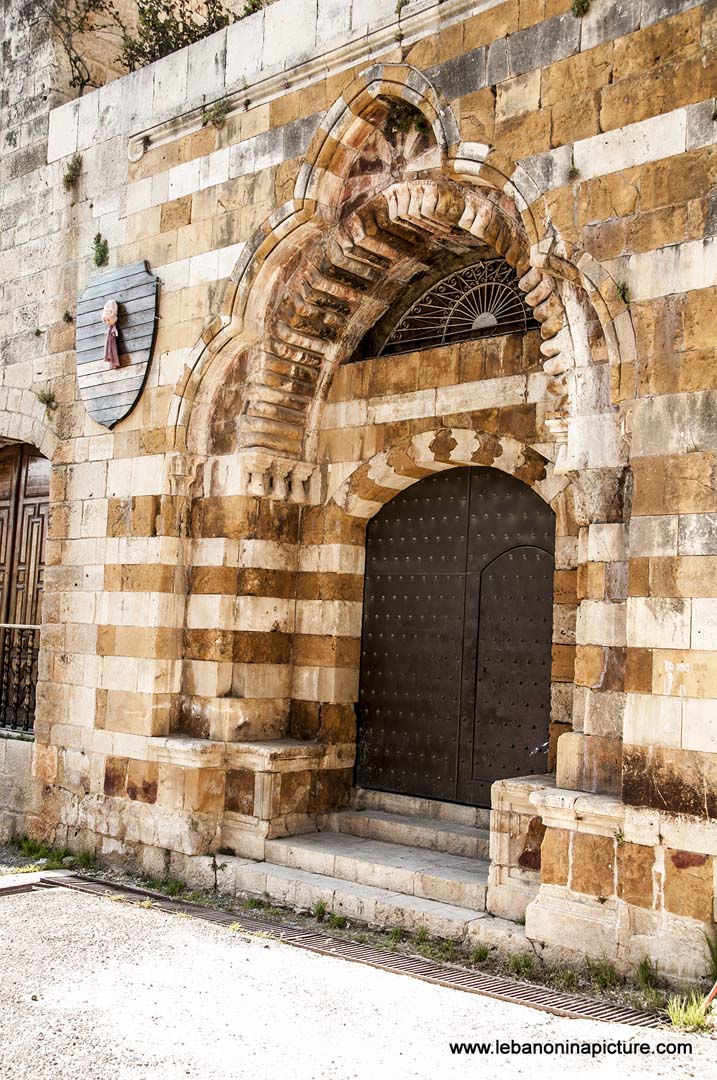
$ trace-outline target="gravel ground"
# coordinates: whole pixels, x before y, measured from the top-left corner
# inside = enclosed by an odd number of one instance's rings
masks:
[[[490,1077],[568,1076],[613,1077],[618,1069],[624,1077],[704,1077],[717,1068],[717,1041],[691,1036],[691,1058],[657,1057],[615,1059],[504,1057],[490,1060],[451,1056],[448,1041],[511,1039],[526,1041],[623,1039],[654,1044],[675,1038],[673,1034],[557,1018],[541,1012],[417,981],[166,913],[58,889],[0,897],[0,1077],[64,1080],[176,1080],[188,1077],[206,1080],[327,1080]]]

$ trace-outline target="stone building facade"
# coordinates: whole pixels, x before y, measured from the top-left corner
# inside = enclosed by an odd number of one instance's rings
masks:
[[[34,742],[0,738],[0,813],[3,832],[26,831],[160,873],[171,872],[307,907],[317,898],[354,917],[560,953],[606,955],[625,968],[650,954],[666,974],[694,977],[706,971],[705,931],[714,926],[717,864],[717,548],[715,303],[717,4],[684,0],[593,0],[584,18],[573,15],[571,0],[410,0],[397,14],[392,0],[280,0],[187,49],[71,101],[62,89],[57,47],[41,24],[26,28],[6,0],[3,51],[0,438],[33,446],[52,462]],[[355,771],[367,527],[400,494],[456,469],[477,468],[513,478],[551,508],[555,522],[549,751],[544,769],[495,781],[491,809],[405,789],[381,794],[358,785]],[[94,275],[92,240],[98,232],[109,244],[109,272],[145,260],[160,282],[157,331],[147,383],[130,414],[109,429],[91,420],[78,389],[75,350],[76,301]],[[492,261],[514,280],[525,305],[524,326],[409,350],[385,350],[391,332],[427,290],[469,266]],[[65,191],[62,174],[75,153],[83,157],[78,187]],[[225,101],[223,123],[206,123],[206,110]],[[409,700],[417,672],[400,671]]]

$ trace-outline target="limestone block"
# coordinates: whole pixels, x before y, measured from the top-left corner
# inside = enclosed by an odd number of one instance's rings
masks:
[[[573,716],[573,693],[576,688],[570,683],[553,683],[551,686],[551,722],[558,724],[567,723],[571,723]]]
[[[291,67],[309,58],[314,51],[316,40],[317,16],[317,0],[299,0],[289,9],[286,4],[270,5],[264,12],[264,30],[262,54],[262,68],[266,69]],[[287,22],[291,31],[287,34]]]
[[[612,646],[621,646],[626,644],[626,603],[595,600],[583,600],[579,607],[577,619],[576,639],[579,644],[596,644]]]
[[[675,979],[690,980],[703,979],[708,967],[707,947],[702,926],[693,920],[666,912],[661,914],[657,933],[649,922],[644,928],[634,915],[644,913],[639,909],[631,909],[632,934],[628,944],[629,950],[626,954],[627,963],[632,970],[648,954],[662,974]]]
[[[662,557],[676,555],[678,548],[678,515],[665,515],[660,516],[632,517],[629,528],[629,540],[630,556],[637,557],[658,556]]]
[[[688,514],[680,515],[678,526],[678,555],[717,555],[717,514],[703,513],[705,514]]]
[[[321,46],[335,39],[346,41],[349,36],[352,12],[351,5],[342,0],[318,0],[317,9],[317,46]]]
[[[690,698],[683,698],[682,729],[681,745],[684,749],[689,750],[717,754],[717,725],[715,721],[717,714],[717,699],[713,698],[700,699]]]
[[[225,75],[227,67],[227,29],[216,32],[193,44],[188,50],[188,88],[193,99],[200,98],[204,102],[211,102],[222,97],[225,89]]]
[[[626,695],[620,692],[612,691],[604,691],[598,692],[585,688],[576,688],[576,709],[580,704],[581,710],[580,722],[582,731],[587,735],[594,735],[602,737],[617,738],[622,737],[626,704]],[[583,692],[578,694],[578,689]]]
[[[558,787],[570,790],[580,789],[582,785],[583,771],[583,752],[584,734],[576,732],[567,732],[558,737],[556,781]]]
[[[81,99],[76,99],[58,108],[51,110],[49,117],[49,127],[47,153],[47,159],[49,163],[74,154],[78,147],[78,128],[79,110]]]
[[[260,70],[264,32],[264,11],[261,10],[230,25],[226,30],[226,69],[225,84],[227,92],[232,92],[246,86],[250,76]]]
[[[581,50],[585,52],[601,44],[631,33],[640,26],[640,6],[627,0],[592,0],[588,12],[581,20]]]
[[[692,613],[691,646],[694,649],[710,650],[717,649],[717,598],[704,599],[694,598],[692,602]]]
[[[617,896],[627,903],[646,908],[655,908],[657,896],[657,885],[654,847],[618,841],[617,850],[617,873],[618,877]]]
[[[573,836],[570,887],[572,891],[603,898],[612,896],[615,891],[615,839],[608,837],[576,832]]]
[[[627,131],[621,129],[579,140],[574,147],[574,162],[583,179],[610,174],[648,162],[682,153],[685,147],[686,127],[686,114],[684,109],[677,109],[671,112],[629,125]],[[649,259],[655,259],[652,251],[647,258],[642,259],[641,268],[647,271]],[[656,295],[666,295],[661,284]],[[654,273],[649,273],[650,282],[657,282]],[[637,297],[631,284],[630,297]],[[674,291],[669,287],[666,292]]]
[[[664,904],[667,911],[704,922],[712,923],[714,884],[713,859],[707,855],[667,848],[665,852]]]
[[[541,848],[541,881],[547,884],[567,885],[569,873],[570,831],[566,829],[548,828],[545,833]]]
[[[619,562],[626,560],[626,527],[621,524],[611,524],[599,523],[590,525],[588,529],[588,559],[592,562]]]
[[[630,745],[678,747],[682,746],[682,703],[679,698],[645,694],[627,693],[623,737],[625,743]]]
[[[183,49],[168,55],[153,64],[153,116],[155,123],[175,116],[201,101],[201,92],[199,87],[188,87],[188,67],[190,50]]]
[[[617,909],[611,904],[588,903],[570,899],[560,891],[551,892],[544,886],[534,901],[527,906],[525,918],[525,937],[568,951],[572,946],[576,954],[617,960],[620,941]]]
[[[658,648],[689,648],[692,600],[688,599],[667,597],[630,597],[627,601],[627,642],[632,646]]]
[[[509,72],[515,76],[534,69],[548,66],[571,55],[579,50],[580,36],[580,20],[575,19],[571,11],[527,28],[509,36],[506,42]]]
[[[486,50],[482,46],[444,62],[430,71],[430,77],[434,79],[445,95],[448,100],[454,100],[475,92],[486,86]]]

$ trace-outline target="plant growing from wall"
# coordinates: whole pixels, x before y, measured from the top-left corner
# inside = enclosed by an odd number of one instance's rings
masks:
[[[24,20],[30,24],[40,16],[48,20],[67,60],[70,73],[70,85],[81,97],[85,90],[99,87],[102,83],[93,71],[82,47],[88,34],[100,34],[118,39],[117,62],[130,71],[160,59],[227,26],[232,19],[219,0],[204,0],[198,10],[193,0],[138,0],[136,29],[127,26],[112,0],[27,0],[23,13]],[[246,9],[240,17],[252,12]]]
[[[109,246],[107,240],[98,232],[95,236],[93,242],[93,258],[94,264],[98,267],[102,267],[107,265],[109,260]]]
[[[73,190],[78,183],[82,168],[82,155],[76,152],[68,162],[63,175],[63,185],[66,191]]]
[[[617,296],[625,306],[629,306],[630,302],[629,289],[627,283],[621,282],[616,285]]]
[[[381,98],[388,107],[388,112],[385,123],[385,127],[388,134],[407,133],[413,129],[426,134],[429,132],[429,125],[422,112],[405,100]]]
[[[590,0],[573,0],[572,9],[573,14],[577,17],[582,17],[588,13],[590,6]]]
[[[56,399],[54,392],[51,390],[43,390],[37,393],[37,397],[40,404],[44,405],[46,415],[49,416],[57,409],[59,404]]]
[[[204,0],[201,11],[195,12],[192,0],[138,0],[138,21],[136,34],[132,33],[117,19],[122,32],[122,46],[119,58],[127,68],[131,71],[160,59],[205,37],[227,26],[232,19],[219,0]]]
[[[202,125],[206,126],[210,124],[217,128],[221,128],[224,124],[231,108],[231,102],[226,98],[222,98],[203,111],[202,118]]]

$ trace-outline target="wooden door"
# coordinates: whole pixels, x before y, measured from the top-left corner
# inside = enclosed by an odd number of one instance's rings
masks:
[[[30,447],[13,445],[0,451],[0,726],[17,730],[30,731],[33,723],[43,581],[45,542],[49,501],[50,462]]]

